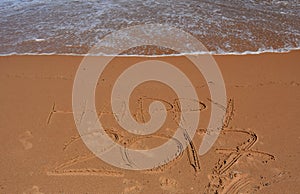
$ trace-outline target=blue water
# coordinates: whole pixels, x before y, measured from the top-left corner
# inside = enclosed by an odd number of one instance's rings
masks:
[[[300,4],[298,0],[283,1],[275,0],[254,0],[243,1],[231,0],[227,1],[217,0],[204,0],[158,1],[147,0],[143,1],[130,1],[120,0],[110,1],[106,0],[102,1],[60,0],[53,1],[31,0],[0,0],[0,55],[37,53],[42,54],[84,54],[105,35],[120,29],[140,24],[151,24],[155,23],[166,24],[185,30],[193,35],[206,46],[208,50],[214,53],[222,54],[273,51],[279,52],[300,47]],[[141,50],[127,54],[143,54]]]

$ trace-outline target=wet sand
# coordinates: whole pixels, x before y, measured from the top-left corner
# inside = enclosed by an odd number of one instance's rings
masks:
[[[170,57],[156,58],[180,66],[187,72],[195,86],[201,102],[205,105],[201,112],[200,123],[192,142],[182,154],[173,161],[157,169],[141,171],[133,171],[120,169],[105,163],[93,155],[82,141],[76,129],[72,112],[72,90],[74,78],[82,57],[68,56],[10,56],[0,57],[0,106],[1,158],[0,193],[217,193],[297,193],[300,189],[299,181],[300,141],[299,125],[300,79],[300,51],[293,51],[289,53],[268,53],[256,55],[230,56],[214,56],[222,72],[226,87],[228,100],[223,129],[217,141],[207,154],[200,156],[195,153],[198,149],[202,138],[206,131],[205,126],[209,117],[210,107],[209,95],[205,81],[197,76],[184,57]],[[107,133],[113,135],[118,144],[142,148],[148,148],[165,141],[172,132],[174,117],[170,116],[165,127],[149,137],[150,141],[139,141],[123,130],[117,128],[111,112],[107,105],[107,101],[99,96],[101,87],[110,87],[115,76],[112,72],[117,72],[131,64],[146,59],[141,57],[118,57],[112,63],[113,68],[100,78],[96,93],[97,109],[101,114],[100,119],[107,127]],[[136,120],[142,122],[149,119],[149,115],[134,105],[140,99],[169,98],[169,103],[175,107],[173,100],[177,96],[168,88],[157,83],[154,88],[163,90],[156,94],[150,85],[142,85],[133,93],[132,110]],[[177,114],[175,109],[171,114]]]

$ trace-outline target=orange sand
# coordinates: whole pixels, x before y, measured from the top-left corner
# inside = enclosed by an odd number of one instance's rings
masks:
[[[300,95],[300,50],[284,54],[268,54],[237,56],[215,56],[223,75],[226,86],[228,100],[227,117],[221,134],[211,150],[203,156],[198,156],[193,150],[197,151],[204,133],[206,121],[209,116],[210,101],[205,82],[196,76],[193,69],[185,68],[192,78],[202,102],[206,105],[201,122],[192,143],[188,147],[177,159],[160,168],[146,171],[132,171],[119,169],[103,162],[89,151],[78,135],[72,113],[72,87],[75,73],[83,57],[65,56],[14,56],[0,57],[0,126],[1,158],[0,193],[217,193],[296,193],[300,191],[299,169],[300,157],[299,111]],[[133,93],[132,105],[134,105],[141,95],[151,98],[161,98],[167,94],[174,98],[174,93],[163,85],[157,84],[155,89],[162,89],[156,94],[149,85],[145,84]],[[117,129],[108,108],[106,112],[100,109],[107,101],[99,100],[99,109],[107,114],[100,118],[108,127],[112,124],[114,130],[106,130],[110,134],[114,133],[119,144],[129,143],[132,136],[124,131]],[[164,128],[171,128],[171,131],[159,130],[150,141],[128,146],[154,146],[164,141],[163,134],[172,133],[172,116]],[[120,57],[113,61],[113,66],[123,68],[144,58]],[[157,59],[180,65],[188,63],[183,57],[166,57]],[[141,122],[148,119],[149,114],[139,112],[137,106],[132,106],[132,111],[137,113],[135,118]],[[109,84],[115,75],[108,72],[102,78]],[[105,85],[99,82],[99,89]],[[97,92],[97,97],[102,94]]]

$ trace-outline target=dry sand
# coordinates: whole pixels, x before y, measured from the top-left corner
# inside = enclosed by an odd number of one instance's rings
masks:
[[[0,57],[0,129],[1,133],[0,186],[0,193],[271,193],[299,193],[300,189],[299,169],[300,157],[299,109],[300,97],[300,50],[284,54],[267,54],[236,56],[215,56],[223,75],[227,90],[228,104],[226,118],[222,132],[212,149],[203,156],[198,156],[194,150],[198,150],[209,116],[210,104],[207,86],[203,80],[197,76],[184,57],[172,57],[156,58],[176,65],[188,73],[198,93],[201,102],[205,105],[201,111],[201,122],[192,143],[188,147],[177,159],[158,169],[139,171],[122,170],[105,163],[93,155],[87,148],[81,139],[76,129],[72,113],[72,89],[75,73],[83,57],[67,56],[12,56]],[[146,83],[132,93],[131,110],[137,121],[142,122],[150,118],[147,113],[139,108],[139,100],[144,100],[146,107],[153,98],[163,99],[173,106],[165,125],[155,134],[148,137],[148,141],[134,137],[123,130],[117,128],[106,99],[109,95],[105,94],[105,98],[99,97],[101,89],[109,89],[118,72],[134,63],[146,58],[118,57],[112,63],[112,69],[108,70],[99,80],[97,91],[97,110],[101,113],[100,120],[105,123],[108,133],[114,136],[119,144],[141,148],[150,148],[167,140],[166,136],[174,134],[172,121],[176,120],[177,111],[174,102],[176,95],[166,85]]]

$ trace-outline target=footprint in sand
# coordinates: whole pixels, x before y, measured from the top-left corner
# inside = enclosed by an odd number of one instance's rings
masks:
[[[127,186],[128,187],[125,187],[122,193],[123,194],[135,194],[142,193],[142,189],[143,189],[142,185],[137,181],[136,180],[124,179],[123,182],[123,184]]]
[[[170,193],[183,193],[183,190],[179,188],[178,182],[174,179],[165,177],[160,177],[159,180],[161,189]]]
[[[25,150],[31,149],[33,146],[33,144],[27,140],[34,138],[33,137],[32,132],[27,130],[28,131],[26,131],[23,133],[19,135],[19,143],[20,141],[22,145]]]
[[[33,188],[26,190],[28,191],[23,192],[23,194],[43,194],[45,193],[41,192],[39,187],[35,185],[33,186],[31,187]]]

